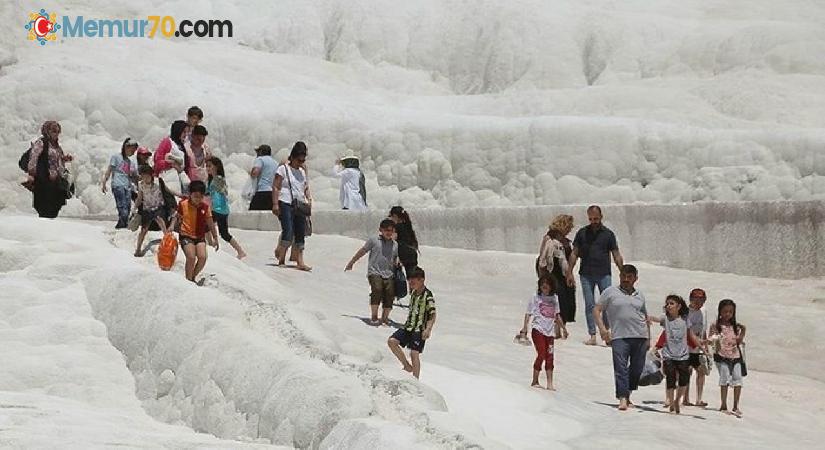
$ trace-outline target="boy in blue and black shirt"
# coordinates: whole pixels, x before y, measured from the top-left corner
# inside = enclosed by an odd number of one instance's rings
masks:
[[[416,268],[407,276],[410,290],[410,303],[408,317],[404,326],[396,331],[388,340],[388,345],[393,353],[402,364],[404,370],[410,372],[418,379],[420,374],[420,355],[423,351],[426,340],[430,338],[436,317],[436,311],[435,302],[431,291],[424,286],[425,278],[425,272],[420,268]],[[406,347],[410,349],[410,361],[408,361],[401,347]]]

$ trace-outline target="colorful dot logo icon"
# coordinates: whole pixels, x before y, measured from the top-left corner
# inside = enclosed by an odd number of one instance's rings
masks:
[[[55,41],[57,37],[55,32],[62,27],[55,22],[57,17],[55,13],[48,14],[43,8],[38,12],[29,13],[28,21],[24,27],[28,32],[28,40],[39,42],[41,46],[46,44],[47,41]]]

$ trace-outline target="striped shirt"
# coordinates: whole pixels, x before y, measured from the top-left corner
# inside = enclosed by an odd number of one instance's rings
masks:
[[[422,332],[426,326],[427,322],[436,311],[435,303],[432,292],[425,287],[421,293],[412,292],[410,296],[410,304],[408,316],[404,329],[413,332]]]
[[[202,202],[198,205],[194,205],[188,198],[183,200],[179,203],[177,211],[181,222],[180,235],[202,240],[208,230],[208,221],[211,220],[211,210],[208,204]]]

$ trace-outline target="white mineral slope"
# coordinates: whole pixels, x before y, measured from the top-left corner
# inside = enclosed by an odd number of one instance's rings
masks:
[[[407,378],[387,376],[374,365],[331,350],[318,325],[316,314],[289,307],[293,296],[275,281],[225,255],[214,258],[216,267],[225,266],[218,289],[200,289],[180,278],[181,261],[172,273],[160,272],[151,258],[139,260],[117,246],[131,246],[132,233],[108,233],[103,226],[5,215],[0,223],[5,280],[26,286],[27,296],[4,295],[2,305],[8,316],[25,322],[26,329],[4,335],[7,347],[21,340],[19,361],[4,369],[4,386],[24,413],[43,404],[38,396],[26,401],[19,393],[51,393],[82,404],[73,407],[65,400],[66,416],[88,417],[89,427],[113,425],[112,440],[134,438],[137,446],[146,430],[117,431],[115,418],[95,425],[95,412],[78,409],[100,406],[109,414],[134,415],[162,430],[167,429],[148,417],[226,439],[249,440],[306,448],[325,447],[418,448],[476,445],[492,448],[503,446],[474,431],[458,427],[438,393]],[[60,442],[60,435],[28,436],[34,428],[10,427],[19,442]],[[56,315],[51,326],[36,312],[63,311],[65,294],[76,302],[70,322]],[[26,347],[26,333],[46,336],[44,350],[32,352]],[[91,340],[102,361],[86,362],[86,340]],[[76,334],[80,343],[70,348],[62,342]],[[203,437],[189,437],[195,442],[221,442]],[[26,296],[38,301],[33,311]],[[116,384],[117,395],[109,393]]]
[[[670,269],[640,263],[640,286],[655,311],[669,292],[685,293],[692,287],[703,286],[713,302],[728,295],[739,303],[739,320],[747,324],[750,372],[743,395],[744,419],[719,414],[715,372],[711,375],[705,394],[709,409],[687,408],[682,418],[661,412],[662,386],[641,389],[633,400],[642,407],[623,414],[615,411],[609,348],[589,348],[580,343],[585,333],[581,309],[571,327],[573,338],[557,344],[557,393],[528,388],[533,349],[512,344],[533,286],[532,255],[423,247],[421,259],[440,310],[437,327],[424,352],[421,383],[404,373],[385,346],[392,329],[367,327],[361,319],[367,316],[367,287],[363,260],[351,274],[342,272],[346,262],[362,242],[335,236],[313,236],[306,255],[314,269],[311,274],[272,266],[273,233],[240,231],[234,232],[252,256],[239,263],[228,250],[210,251],[205,288],[184,283],[179,260],[171,274],[157,271],[152,253],[139,260],[131,256],[134,234],[110,231],[108,224],[56,221],[4,215],[0,226],[5,280],[42,292],[78,291],[77,321],[88,324],[115,371],[90,371],[76,360],[85,353],[67,347],[59,360],[52,350],[16,360],[5,370],[18,385],[2,395],[14,396],[19,412],[43,403],[20,393],[38,389],[31,366],[43,371],[54,366],[52,360],[64,361],[55,378],[78,371],[104,387],[114,384],[123,395],[106,407],[134,412],[138,404],[153,418],[224,438],[251,439],[301,447],[394,448],[468,447],[501,448],[589,448],[606,445],[660,447],[725,446],[815,448],[824,436],[817,425],[823,417],[825,384],[814,376],[822,372],[821,344],[812,338],[822,332],[817,316],[825,280],[782,281]],[[92,403],[112,390],[74,387],[62,396],[73,402]],[[2,301],[5,318],[25,313],[26,302],[5,296]],[[58,296],[42,296],[41,314],[57,311],[66,303]],[[99,417],[70,404],[67,415],[80,415],[94,427]],[[397,307],[391,318],[402,322],[406,311]],[[40,443],[60,436],[39,433]],[[30,429],[10,428],[24,437]],[[29,333],[42,333],[42,327],[31,326]],[[26,339],[7,334],[12,342]],[[110,381],[108,373],[122,373]]]
[[[183,18],[232,19],[235,33],[232,39],[67,39],[41,47],[25,40],[25,15],[46,6],[32,1],[0,4],[0,24],[12,32],[0,37],[0,207],[28,208],[29,194],[16,184],[20,175],[14,164],[47,117],[63,123],[63,147],[76,155],[80,200],[67,208],[74,213],[114,211],[114,202],[96,187],[107,160],[127,135],[153,148],[168,132],[169,124],[194,103],[205,109],[210,145],[225,161],[235,204],[256,145],[269,142],[282,158],[288,146],[300,139],[310,144],[309,166],[319,208],[337,208],[337,182],[328,174],[334,160],[350,148],[362,157],[372,207],[382,208],[400,202],[412,207],[558,204],[588,202],[664,202],[822,199],[825,194],[825,136],[820,119],[825,111],[825,69],[819,56],[825,48],[825,5],[813,1],[729,1],[722,5],[704,1],[616,2],[563,0],[512,2],[497,0],[468,3],[461,0],[412,2],[327,0],[229,3],[204,0],[197,3],[175,1],[139,7],[129,2],[64,2],[54,6],[56,14],[92,18],[129,18],[161,13]]]
[[[825,279],[789,281],[673,269],[638,262],[640,273],[639,288],[646,294],[651,312],[660,311],[666,295],[673,292],[686,296],[691,288],[701,286],[709,292],[708,313],[712,320],[717,301],[728,296],[739,304],[738,320],[748,325],[748,354],[751,373],[746,380],[742,405],[746,418],[739,420],[719,413],[718,373],[714,372],[707,381],[704,398],[711,405],[705,410],[687,407],[682,418],[671,417],[661,409],[664,386],[642,388],[633,398],[643,408],[620,414],[614,408],[610,349],[583,346],[586,330],[580,293],[576,323],[570,324],[571,340],[559,342],[556,356],[558,392],[553,394],[528,388],[534,349],[511,343],[521,323],[525,306],[534,289],[533,255],[498,252],[482,252],[424,247],[420,258],[438,306],[438,325],[423,354],[422,383],[436,389],[445,399],[448,410],[480,424],[486,435],[516,448],[551,448],[557,443],[580,449],[611,445],[623,447],[690,447],[716,444],[762,448],[781,446],[812,449],[823,436],[816,425],[825,415],[825,403],[818,399],[825,391],[821,342],[814,337],[823,331],[818,317],[825,297]],[[307,262],[315,267],[311,274],[273,267],[268,255],[275,237],[272,233],[237,231],[234,235],[255,252],[247,263],[266,271],[283,285],[296,291],[305,307],[319,311],[326,319],[324,330],[342,351],[370,359],[380,352],[385,371],[400,371],[400,366],[384,345],[393,329],[368,327],[360,320],[368,316],[368,288],[365,277],[365,261],[360,262],[352,273],[344,273],[342,268],[363,242],[343,237],[315,236],[308,240]],[[403,323],[407,309],[394,308],[392,319]]]
[[[178,420],[164,424],[150,417],[135,395],[135,380],[127,368],[123,356],[107,340],[107,327],[93,316],[86,290],[77,277],[110,253],[100,231],[87,226],[18,220],[4,216],[0,221],[0,344],[4,360],[0,368],[0,447],[7,448],[224,448],[277,448],[240,435],[228,436],[244,440],[223,440],[207,434],[196,433]],[[112,268],[123,267],[119,261],[108,259]]]

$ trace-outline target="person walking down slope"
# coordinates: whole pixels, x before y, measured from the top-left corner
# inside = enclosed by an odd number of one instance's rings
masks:
[[[107,190],[106,185],[110,177],[112,178],[111,185],[112,192],[115,199],[118,215],[118,221],[115,228],[120,229],[127,227],[132,200],[132,181],[138,176],[137,165],[129,159],[134,155],[138,147],[138,143],[130,138],[127,137],[122,144],[120,152],[111,156],[107,169],[101,181],[101,190],[105,194]]]
[[[419,243],[408,212],[402,206],[393,206],[389,212],[389,217],[395,224],[396,241],[398,244],[398,250],[399,258],[405,270],[405,274],[409,276],[413,269],[418,266],[418,259]]]
[[[566,275],[567,283],[570,287],[574,286],[573,270],[578,259],[581,258],[581,266],[579,272],[582,289],[585,302],[585,313],[590,340],[585,341],[585,345],[596,345],[596,323],[593,312],[595,305],[595,288],[599,288],[600,293],[604,293],[612,284],[610,260],[611,256],[619,271],[624,264],[614,232],[602,224],[603,218],[601,208],[595,204],[587,208],[589,225],[582,228],[576,233]]]
[[[173,122],[170,128],[170,135],[164,138],[159,144],[154,154],[154,166],[153,166],[155,177],[163,180],[166,188],[174,195],[180,198],[184,198],[184,193],[188,190],[188,185],[184,185],[181,174],[184,174],[184,168],[185,158],[183,138],[188,126],[186,122],[182,120],[178,120]]]
[[[623,412],[631,405],[630,394],[638,388],[640,378],[645,365],[650,333],[645,297],[635,286],[638,279],[638,272],[635,266],[627,264],[622,267],[619,286],[610,286],[602,293],[593,314],[602,338],[606,342],[611,343],[616,397],[619,401],[618,409]],[[601,318],[604,311],[607,322]],[[611,324],[609,329],[605,323]]]
[[[311,208],[312,200],[307,173],[304,167],[308,153],[305,143],[298,141],[293,147],[287,163],[278,167],[275,175],[272,192],[272,211],[280,220],[282,232],[275,252],[279,267],[284,265],[287,251],[290,246],[294,246],[297,262],[297,269],[305,271],[312,271],[311,267],[305,264],[304,259],[306,224],[306,212],[302,212],[301,208]]]
[[[430,339],[436,319],[436,310],[435,301],[432,293],[425,285],[426,276],[423,269],[417,267],[409,274],[410,296],[410,305],[407,319],[404,325],[392,334],[387,343],[392,352],[397,358],[405,371],[411,372],[416,379],[420,378],[421,365],[420,356],[424,349],[426,342]],[[403,352],[402,347],[410,348],[410,359],[409,363]]]
[[[225,177],[224,167],[221,159],[212,156],[207,162],[208,181],[207,190],[207,194],[211,200],[212,214],[213,219],[216,223],[221,238],[232,246],[237,253],[237,258],[242,259],[247,256],[240,244],[229,232],[228,218],[230,212],[228,200],[228,189]]]

